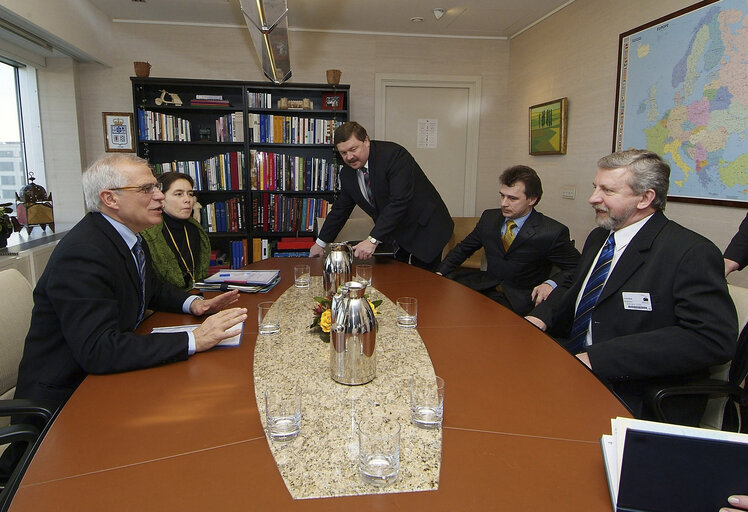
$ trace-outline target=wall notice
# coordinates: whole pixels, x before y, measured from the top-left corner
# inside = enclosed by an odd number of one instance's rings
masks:
[[[418,119],[417,148],[422,149],[432,149],[437,148],[438,120],[436,119]]]

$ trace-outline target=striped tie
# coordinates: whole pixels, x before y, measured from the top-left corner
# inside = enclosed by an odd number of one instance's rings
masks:
[[[141,297],[139,311],[136,326],[142,321],[145,310],[145,266],[146,262],[145,255],[142,245],[142,238],[138,233],[136,242],[134,245],[132,250],[137,262],[137,268],[140,280],[140,293]]]
[[[506,230],[502,238],[503,246],[506,252],[513,242],[515,238],[514,229],[516,227],[516,223],[511,219],[506,222]]]
[[[615,248],[614,234],[612,232],[606,242],[599,256],[592,272],[586,285],[581,299],[577,308],[567,348],[573,354],[577,354],[583,350],[587,333],[589,329],[592,314],[605,283],[609,272]]]
[[[373,205],[371,194],[370,178],[369,171],[365,166],[362,170],[364,180],[365,188],[366,198],[369,203]]]

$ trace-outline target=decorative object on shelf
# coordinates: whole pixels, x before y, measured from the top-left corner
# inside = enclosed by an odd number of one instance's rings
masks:
[[[11,203],[2,203],[0,206],[0,248],[4,248],[7,247],[7,241],[11,234],[21,230],[21,225],[15,217],[11,217],[9,213],[12,213]]]
[[[342,110],[344,102],[344,93],[335,92],[333,93],[322,93],[322,104],[321,108],[324,110]]]
[[[46,230],[48,224],[54,233],[54,217],[51,193],[47,194],[46,190],[41,186],[34,183],[35,179],[31,171],[28,178],[29,183],[20,189],[19,193],[15,193],[17,202],[16,206],[17,220],[20,225],[26,226],[27,232],[30,233],[35,225],[41,226],[42,230]]]
[[[323,286],[326,294],[332,294],[336,292],[341,285],[352,279],[353,261],[353,250],[351,246],[344,242],[339,243],[329,243],[330,250],[325,260],[323,267]]]
[[[151,67],[150,63],[142,61],[134,61],[134,69],[136,77],[144,78],[149,77],[150,73]]]
[[[529,154],[534,155],[566,154],[567,146],[567,104],[569,100],[565,97],[556,100],[531,106],[529,110]]]
[[[326,72],[327,83],[334,86],[340,84],[341,74],[341,70],[335,69],[328,69]]]
[[[286,0],[240,0],[240,7],[245,19],[256,51],[266,77],[277,84],[281,84],[291,78],[290,54],[288,38],[288,10]]]
[[[284,97],[277,100],[277,108],[283,110],[287,109],[296,110],[313,110],[313,103],[311,99],[307,98],[302,99],[298,100],[292,100]]]
[[[155,99],[155,104],[158,106],[167,105],[182,106],[183,102],[177,93],[172,93],[168,92],[164,89],[160,90],[161,94],[160,97]]]
[[[135,148],[133,138],[133,114],[129,113],[107,112],[103,112],[102,114],[105,137],[105,152],[134,152]]]
[[[335,321],[330,327],[330,366],[331,378],[337,382],[348,385],[360,385],[370,382],[376,375],[376,338],[378,327],[374,311],[366,295],[366,285],[357,281],[348,281],[343,288],[344,294],[337,309],[334,313]]]

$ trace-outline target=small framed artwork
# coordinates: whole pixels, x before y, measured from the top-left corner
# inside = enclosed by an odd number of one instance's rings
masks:
[[[567,106],[569,100],[565,97],[553,101],[531,106],[529,110],[529,154],[536,155],[566,154],[567,146]]]
[[[133,139],[133,113],[104,112],[102,114],[105,138],[105,152],[135,152],[135,147]]]
[[[321,106],[323,110],[343,110],[344,94],[342,93],[322,93],[322,104]]]

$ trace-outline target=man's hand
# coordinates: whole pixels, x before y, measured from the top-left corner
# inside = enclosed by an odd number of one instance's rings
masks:
[[[309,253],[310,251],[309,257],[313,258],[320,257],[324,255],[324,248],[319,245],[315,243],[311,246]]]
[[[727,258],[724,258],[725,272],[725,277],[726,277],[732,272],[738,269],[740,265],[739,264],[739,263]]]
[[[589,355],[585,352],[583,352],[578,354],[575,356],[589,368],[591,369],[591,363],[589,357]]]
[[[540,329],[540,330],[545,331],[547,330],[547,325],[543,321],[536,317],[527,315],[529,316],[524,317],[527,321],[531,323]]]
[[[232,308],[220,312],[210,316],[199,326],[193,331],[195,342],[195,348],[196,352],[201,352],[211,348],[221,341],[231,337],[239,333],[240,329],[226,331],[247,318],[247,308]]]
[[[193,315],[198,316],[219,312],[227,306],[237,302],[239,297],[239,290],[231,290],[210,299],[198,299],[193,301],[190,305],[190,311]]]
[[[546,283],[542,283],[534,288],[532,292],[531,297],[534,302],[536,306],[543,302],[554,289],[552,286]]]
[[[720,509],[720,512],[740,512],[748,509],[748,495],[733,495],[728,498],[728,501],[734,508],[725,507]]]
[[[367,239],[360,242],[353,247],[355,257],[366,260],[372,257],[377,245],[372,243]]]

